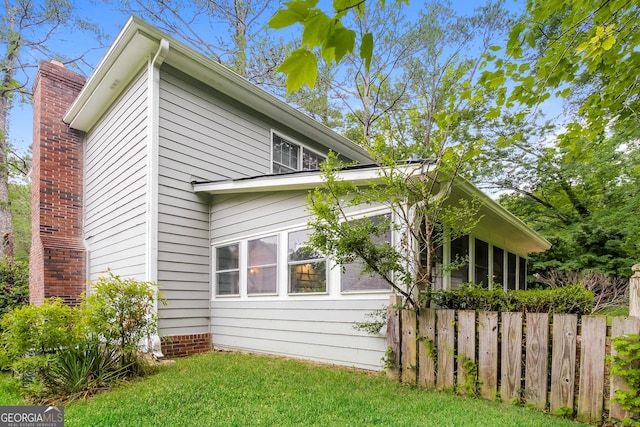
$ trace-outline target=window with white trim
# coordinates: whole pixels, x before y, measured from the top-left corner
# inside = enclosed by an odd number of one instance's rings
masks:
[[[363,274],[364,263],[361,259],[356,261],[343,265],[341,271],[341,291],[344,292],[370,291],[374,290],[387,291],[391,289],[389,283],[379,275],[374,273]],[[379,236],[373,236],[374,243],[379,244],[386,242],[391,243],[392,234],[390,227],[385,233]],[[375,215],[369,219],[375,224],[380,224],[386,216],[387,222],[391,215],[386,215]]]
[[[215,266],[216,288],[216,295],[239,295],[239,246],[238,242],[224,246],[217,247],[215,250]]]
[[[270,236],[247,241],[247,292],[249,295],[254,294],[277,294],[277,269],[278,235]]]
[[[327,278],[326,259],[320,254],[312,250],[306,243],[311,232],[311,228],[288,233],[288,259],[289,293],[323,293],[327,292]]]
[[[291,141],[275,133],[272,133],[272,172],[278,174],[302,170],[314,170],[318,169],[320,164],[327,158],[308,149],[302,145]]]

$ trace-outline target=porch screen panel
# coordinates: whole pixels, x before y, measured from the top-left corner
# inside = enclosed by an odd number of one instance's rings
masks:
[[[523,290],[526,289],[526,272],[527,270],[526,259],[521,257],[519,259],[519,279],[518,288]]]
[[[451,262],[459,266],[456,270],[451,271],[450,276],[450,283],[452,288],[460,287],[460,285],[469,281],[468,257],[469,251],[469,235],[463,235],[451,241],[451,248],[450,252],[451,258]]]
[[[517,256],[512,253],[508,253],[507,272],[507,288],[510,290],[516,290],[516,274]]]
[[[495,287],[504,288],[504,250],[498,247],[494,246],[493,249],[493,275],[492,279]]]
[[[484,287],[488,287],[489,283],[488,273],[489,271],[489,247],[488,243],[483,241],[479,239],[475,239],[475,257],[474,264],[475,268],[474,271],[475,283],[480,285],[480,284]]]

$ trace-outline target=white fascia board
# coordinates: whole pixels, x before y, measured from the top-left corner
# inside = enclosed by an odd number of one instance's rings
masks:
[[[269,93],[258,87],[224,66],[202,55],[142,20],[131,16],[106,54],[96,68],[78,97],[63,119],[73,128],[87,132],[91,128],[136,74],[158,50],[162,39],[169,40],[170,48],[164,62],[208,85],[216,90],[289,127],[296,130],[330,149],[348,158],[365,164],[373,161],[366,150],[334,131]]]
[[[193,185],[194,191],[198,193],[219,194],[228,194],[258,192],[268,192],[279,191],[312,189],[324,186],[324,181],[322,173],[315,171],[314,172],[277,175],[246,179],[219,181],[204,183],[197,183]],[[338,172],[337,178],[341,180],[346,180],[357,185],[364,185],[379,181],[383,171],[379,168],[372,168],[370,169],[354,170]]]
[[[90,77],[63,119],[72,128],[87,132],[98,120],[127,86],[137,73],[145,67],[152,55],[156,53],[159,48],[162,38],[157,38],[145,33],[139,25],[140,20],[131,16],[115,40]]]
[[[480,209],[480,213],[486,212],[495,215],[503,221],[516,228],[524,234],[530,240],[535,243],[537,252],[545,251],[551,247],[551,243],[521,220],[506,209],[475,186],[462,178],[458,177],[455,181],[455,186],[469,196],[475,196],[481,199],[482,203]],[[533,250],[529,252],[535,252]]]

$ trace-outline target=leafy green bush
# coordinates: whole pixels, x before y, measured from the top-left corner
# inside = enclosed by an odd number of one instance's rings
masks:
[[[29,301],[29,273],[28,264],[19,261],[12,263],[5,260],[0,260],[0,317],[10,310],[16,307],[27,305]]]
[[[40,306],[32,305],[14,308],[5,314],[0,321],[0,368],[12,370],[21,379],[27,393],[44,403],[48,397],[64,401],[80,393],[88,393],[107,386],[123,376],[140,375],[144,367],[138,358],[138,347],[144,338],[157,332],[157,317],[155,313],[156,293],[155,284],[129,279],[124,279],[109,272],[108,276],[99,278],[88,295],[82,294],[80,306],[72,307],[65,305],[61,299],[48,299]]]
[[[80,334],[76,327],[78,318],[78,314],[76,310],[64,304],[61,299],[48,299],[40,306],[32,305],[17,307],[5,314],[0,322],[0,329],[2,333],[0,340],[0,367],[4,369],[11,369],[25,382],[31,382],[43,371],[47,369],[56,352],[61,349],[76,345],[80,340]]]
[[[614,401],[620,403],[621,407],[630,412],[630,417],[623,420],[624,425],[640,426],[640,335],[634,334],[630,334],[617,337],[613,339],[613,345],[617,353],[612,359],[610,374],[621,377],[626,381],[627,390],[618,390],[613,398]]]
[[[93,285],[90,294],[83,296],[81,307],[84,325],[91,336],[104,342],[119,352],[122,366],[129,365],[135,361],[137,352],[142,340],[156,333],[158,320],[155,312],[156,296],[155,285],[148,282],[141,282],[134,279],[120,277],[109,271],[107,276],[100,277]]]
[[[438,307],[462,310],[495,311],[503,312],[507,311],[539,313],[543,312],[552,313],[587,314],[591,312],[594,302],[593,293],[578,285],[552,289],[519,290],[506,292],[501,289],[486,289],[472,284],[468,284],[454,289],[432,291],[432,300]]]

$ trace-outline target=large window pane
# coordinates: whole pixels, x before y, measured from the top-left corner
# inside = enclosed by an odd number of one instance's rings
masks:
[[[489,282],[488,278],[489,256],[489,247],[488,243],[483,241],[479,239],[475,239],[474,270],[475,279],[475,283],[480,285],[480,284],[484,287],[488,287]]]
[[[215,252],[216,268],[216,295],[239,295],[239,246],[237,243],[216,248]]]
[[[247,290],[248,294],[273,294],[277,292],[277,235],[264,238],[249,240],[247,244]]]
[[[344,292],[380,290],[390,290],[390,286],[386,280],[377,274],[363,274],[362,271],[365,265],[360,261],[346,264],[341,274],[341,284],[343,293]]]
[[[498,247],[493,246],[493,275],[492,279],[495,287],[504,288],[504,250]]]
[[[288,242],[288,253],[289,293],[301,293],[326,292],[326,263],[323,257],[309,248],[306,243],[311,230],[307,229],[289,233]]]
[[[387,281],[383,278],[376,274],[363,274],[364,265],[363,261],[360,260],[344,265],[341,274],[341,290],[345,292],[371,290],[389,290],[390,286]],[[377,236],[373,236],[373,239],[376,244],[391,243],[391,230],[389,227],[386,232]],[[391,215],[377,215],[369,218],[372,223],[378,226],[382,225],[384,220],[387,224]],[[359,220],[352,221],[357,224]]]
[[[460,287],[460,285],[469,281],[468,259],[469,247],[469,235],[465,235],[454,239],[451,243],[450,258],[452,263],[454,263],[460,267],[450,272],[450,284],[452,288]]]

